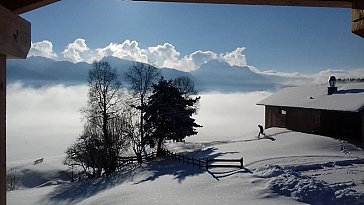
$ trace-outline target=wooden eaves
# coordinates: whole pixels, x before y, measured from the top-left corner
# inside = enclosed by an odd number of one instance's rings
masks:
[[[6,205],[6,59],[15,58],[26,58],[30,48],[31,36],[31,24],[27,21],[18,15],[47,5],[59,1],[57,0],[0,0],[0,205]],[[321,7],[346,8],[352,8],[352,32],[364,38],[364,0],[148,0],[152,2],[203,3],[224,4],[260,5],[283,6],[298,6]],[[133,0],[137,2],[142,0]]]

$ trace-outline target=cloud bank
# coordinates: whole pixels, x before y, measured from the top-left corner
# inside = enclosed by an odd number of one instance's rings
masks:
[[[85,106],[87,101],[87,85],[70,86],[58,85],[38,88],[26,87],[19,83],[7,85],[7,159],[11,161],[40,158],[46,156],[63,156],[66,148],[73,143],[82,131],[81,115],[79,111],[81,107]]]
[[[7,157],[9,162],[21,160],[33,161],[28,159],[35,159],[45,157],[64,156],[64,152],[76,139],[81,134],[83,125],[81,118],[80,108],[86,105],[87,99],[87,85],[82,85],[72,86],[56,85],[37,88],[27,87],[19,83],[15,83],[7,86]],[[220,94],[216,93],[205,94],[201,95],[200,108],[198,114],[194,116],[197,123],[204,126],[198,129],[199,135],[189,137],[188,140],[201,141],[208,141],[216,137],[220,139],[223,135],[227,140],[242,136],[244,134],[257,132],[257,124],[262,124],[264,121],[264,107],[255,105],[257,102],[271,94],[267,92],[255,92],[251,93]]]
[[[58,55],[53,51],[53,43],[47,40],[43,40],[45,41],[36,42],[36,43],[31,42],[31,47],[28,56],[40,56],[52,59],[58,59]]]
[[[232,51],[221,53],[217,53],[213,51],[208,51],[198,50],[184,56],[182,56],[175,46],[170,43],[166,43],[159,45],[143,48],[134,40],[126,40],[120,43],[111,43],[105,47],[97,48],[90,48],[87,44],[85,39],[78,38],[73,42],[69,43],[63,51],[58,54],[54,51],[52,42],[45,40],[39,42],[31,43],[31,48],[28,56],[40,56],[62,61],[69,61],[75,63],[82,62],[91,63],[100,60],[105,57],[110,56],[132,61],[136,61],[150,64],[160,68],[164,67],[173,68],[183,71],[191,72],[197,69],[202,65],[212,60],[216,60],[227,63],[231,66],[237,66],[242,67],[247,66],[254,72],[273,79],[282,84],[288,86],[311,84],[325,84],[329,76],[334,75],[339,78],[364,78],[364,68],[355,70],[333,69],[326,69],[318,73],[310,74],[304,74],[296,72],[281,72],[274,70],[261,71],[252,66],[248,66],[245,53],[246,47],[239,47]]]
[[[180,53],[172,44],[168,43],[145,48],[140,48],[138,41],[126,40],[120,43],[113,43],[101,48],[90,48],[87,44],[85,39],[78,38],[73,42],[68,44],[66,48],[58,55],[53,50],[53,43],[47,40],[36,42],[31,44],[31,49],[28,56],[40,56],[57,60],[66,60],[74,63],[81,62],[91,63],[96,60],[97,61],[107,56],[111,56],[126,60],[137,61],[151,64],[157,67],[168,67],[177,69],[183,71],[191,71],[195,70],[205,63],[213,59],[226,62],[232,66],[246,66],[246,60],[244,52],[246,48],[242,47],[238,47],[234,51],[223,53],[216,53],[212,51],[205,51],[199,50],[195,51],[190,54],[183,56]]]

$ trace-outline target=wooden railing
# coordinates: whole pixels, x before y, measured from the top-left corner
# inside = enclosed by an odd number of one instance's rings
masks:
[[[130,156],[128,157],[118,157],[118,160],[121,166],[123,166],[131,164],[138,162],[138,158],[135,156]],[[146,161],[150,160],[154,158],[156,158],[156,152],[153,152],[146,155],[143,155],[142,157],[142,161]]]
[[[243,163],[243,158],[237,159],[214,159],[216,158],[209,159],[208,157],[204,158],[199,158],[191,157],[177,153],[172,152],[168,151],[165,151],[166,155],[172,158],[180,161],[183,163],[191,165],[194,167],[203,168],[207,170],[210,168],[218,168],[216,167],[225,168],[235,168],[242,169],[244,168]]]
[[[208,159],[207,157],[207,163],[209,168],[217,167],[230,168],[237,168],[242,169],[244,168],[243,163],[243,158],[237,159]]]
[[[193,167],[197,167],[201,169],[205,169],[207,170],[210,168],[235,168],[242,169],[244,168],[243,163],[243,158],[237,159],[225,159],[207,158],[209,157],[203,158],[196,158],[192,156],[191,157],[189,156],[178,153],[171,152],[167,150],[164,150],[166,156],[176,160],[180,161],[185,164],[191,165]],[[136,163],[138,160],[136,156],[132,156],[128,157],[119,157],[118,159],[121,166],[123,166]],[[152,159],[156,157],[156,152],[153,152],[146,155],[142,156],[142,161],[147,161]]]

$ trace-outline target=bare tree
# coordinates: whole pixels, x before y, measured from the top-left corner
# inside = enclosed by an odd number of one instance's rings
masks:
[[[130,89],[135,99],[135,103],[131,106],[139,111],[139,122],[137,123],[139,127],[138,133],[134,133],[133,140],[133,149],[140,163],[142,159],[142,153],[146,145],[144,129],[144,115],[147,102],[146,103],[147,99],[151,92],[153,83],[158,79],[160,75],[160,71],[155,67],[148,64],[141,63],[137,62],[132,65],[129,70],[125,75],[126,80],[130,85]]]
[[[178,88],[180,92],[184,94],[184,97],[188,97],[191,95],[197,95],[197,90],[195,90],[194,82],[187,76],[184,76],[180,77],[173,79],[172,83],[174,87]]]
[[[73,165],[78,165],[82,167],[86,173],[91,173],[92,177],[97,177],[104,173],[108,175],[116,171],[118,164],[118,157],[126,141],[124,132],[125,122],[123,114],[123,93],[119,79],[115,69],[112,69],[108,62],[104,61],[92,63],[92,69],[89,71],[88,82],[89,89],[88,94],[88,103],[86,107],[82,109],[84,115],[86,120],[86,124],[83,133],[74,145],[67,150],[67,158],[64,164]]]
[[[73,167],[77,167],[81,169],[81,173],[89,178],[93,178],[100,177],[104,173],[110,175],[105,171],[115,171],[120,165],[118,159],[119,154],[127,148],[128,142],[127,138],[128,130],[128,125],[126,115],[123,115],[119,118],[114,118],[109,120],[108,131],[112,144],[111,142],[110,152],[105,152],[105,142],[102,129],[95,124],[91,123],[86,123],[82,134],[72,146],[67,149],[66,154],[65,164],[71,167],[73,172]],[[113,164],[109,164],[111,160]]]

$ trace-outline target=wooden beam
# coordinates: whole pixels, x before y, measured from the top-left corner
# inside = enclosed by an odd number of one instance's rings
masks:
[[[356,0],[353,2],[352,17],[352,32],[355,34],[360,36],[364,38],[364,9],[362,9],[364,6],[364,1],[362,0]]]
[[[322,7],[345,8],[352,8],[352,0],[150,0],[148,1],[155,2],[167,2],[190,3],[202,3],[225,4],[232,4],[253,5],[259,5],[282,6],[295,6],[318,7]],[[144,0],[133,0],[136,1],[146,1]]]
[[[0,203],[1,205],[5,205],[6,203],[6,56],[2,54],[0,54]]]
[[[12,12],[4,7],[0,5],[0,53],[6,55],[7,58],[26,58],[31,45],[31,24],[27,21]]]
[[[22,1],[26,4],[17,7],[13,9],[11,9],[14,13],[19,14],[25,13],[26,12],[31,11],[55,2],[60,1],[58,0],[30,0],[26,1]]]

